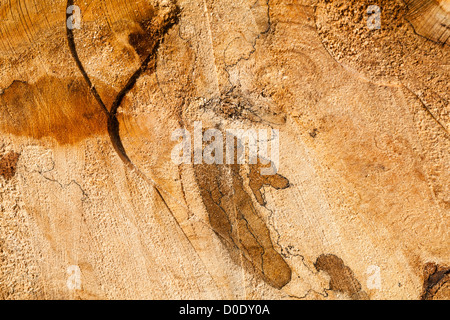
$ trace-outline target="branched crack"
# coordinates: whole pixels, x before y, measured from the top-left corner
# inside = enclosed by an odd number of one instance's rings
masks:
[[[52,161],[52,167],[49,169],[44,171],[41,167],[37,170],[32,171],[32,173],[37,173],[45,179],[50,182],[52,182],[58,184],[61,188],[65,190],[74,184],[75,185],[79,188],[83,196],[82,197],[81,201],[86,201],[89,197],[89,196],[85,190],[82,187],[76,180],[72,180],[68,183],[64,184],[65,183],[62,183],[56,179],[46,176],[46,174],[51,172],[56,169],[55,168],[55,163],[56,162]]]
[[[154,188],[157,195],[172,217],[173,220],[196,253],[199,255],[192,242],[189,238],[179,222],[162,194],[162,191],[172,197],[170,193],[162,190],[154,180],[148,177],[131,161],[126,152],[121,139],[119,128],[119,122],[117,117],[117,113],[125,96],[133,89],[138,79],[149,66],[152,59],[156,57],[158,49],[165,39],[164,35],[168,32],[170,28],[178,22],[178,8],[174,19],[158,32],[159,38],[155,42],[152,50],[142,63],[140,67],[130,78],[126,84],[116,97],[109,111],[86,72],[79,58],[76,48],[73,31],[67,28],[67,37],[71,54],[91,91],[107,117],[108,121],[108,133],[113,147],[116,152],[122,161],[130,170],[135,172]],[[190,210],[186,205],[175,199],[176,202],[190,212]],[[67,0],[67,6],[73,5],[74,0]],[[157,70],[157,61],[155,58],[155,64],[153,71]],[[202,224],[206,225],[203,221],[199,220]],[[200,255],[198,259],[202,260]],[[214,277],[210,275],[212,279]]]
[[[418,100],[422,107],[432,118],[436,123],[437,124],[442,128],[444,132],[447,137],[450,137],[450,133],[446,126],[439,120],[437,116],[434,115],[434,114],[426,104],[421,98],[420,96],[407,87],[408,86],[403,85],[404,88],[410,93]]]

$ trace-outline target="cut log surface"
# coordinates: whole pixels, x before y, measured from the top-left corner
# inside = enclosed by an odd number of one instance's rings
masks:
[[[417,33],[422,35],[438,43],[450,45],[450,1],[448,0],[431,1],[425,0],[411,0],[406,1],[409,13],[408,13],[407,18],[413,25]]]
[[[367,10],[373,1],[282,0],[89,0],[0,0],[0,299],[449,299],[450,244],[450,1],[379,1],[380,12]],[[267,156],[254,161],[244,151],[242,163],[237,161],[243,142],[229,132],[257,132],[259,151],[268,145]],[[380,28],[370,28],[366,21],[379,13]],[[184,150],[183,164],[174,160]],[[232,141],[237,150],[227,149]]]

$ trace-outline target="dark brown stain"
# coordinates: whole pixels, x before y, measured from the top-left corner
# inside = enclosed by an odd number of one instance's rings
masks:
[[[437,264],[433,263],[427,263],[424,268],[424,279],[422,295],[421,296],[421,300],[446,300],[450,299],[450,268],[445,266],[441,266]]]
[[[145,11],[145,15],[142,15],[138,21],[139,30],[130,33],[128,37],[128,41],[142,60],[146,57],[151,54],[153,49],[157,44],[161,37],[165,35],[170,28],[177,22],[180,11],[176,5],[169,15],[165,15],[162,17],[158,16],[156,8],[150,7]]]
[[[11,179],[15,176],[17,165],[20,155],[20,154],[13,152],[9,152],[11,153],[8,153],[0,159],[0,176],[4,177],[7,181]]]
[[[155,45],[157,40],[159,40],[154,37],[148,35],[152,33],[152,25],[151,20],[145,20],[139,22],[140,30],[135,32],[130,33],[128,40],[135,50],[138,55],[143,59],[150,54],[152,49]]]
[[[261,175],[261,168],[270,168],[271,164],[263,165],[258,159],[258,164],[250,165],[249,181],[249,185],[256,199],[261,206],[266,206],[266,201],[261,192],[261,188],[265,186],[270,186],[278,190],[289,188],[290,184],[288,179],[278,174],[270,175]]]
[[[280,289],[291,281],[292,272],[290,267],[279,253],[274,249],[269,230],[264,221],[259,215],[252,201],[251,196],[245,191],[243,179],[240,174],[240,164],[218,165],[199,164],[193,166],[203,202],[209,215],[209,222],[214,231],[229,250],[236,263],[242,263],[240,258],[242,255],[255,272],[271,286]],[[278,188],[287,187],[289,183],[286,179],[280,176],[264,177],[258,176],[257,165],[251,170],[250,177],[254,192],[258,193],[260,188],[264,185],[273,185]],[[258,201],[264,202],[261,195]]]
[[[54,138],[60,144],[74,144],[89,137],[99,135],[107,135],[107,118],[98,105],[95,99],[81,78],[73,79],[61,79],[53,77],[45,77],[32,84],[15,80],[0,96],[0,128],[2,132],[39,139],[46,137]],[[112,102],[117,92],[102,85],[98,85],[99,90],[106,101]]]
[[[312,130],[309,134],[312,138],[316,138],[316,137],[318,134],[318,129],[316,128]]]
[[[324,254],[318,257],[314,265],[317,271],[325,271],[330,277],[330,281],[329,286],[330,290],[347,294],[351,299],[356,300],[368,300],[369,297],[366,292],[362,291],[361,283],[355,278],[353,271],[349,267],[344,264],[343,260],[335,255],[331,254]]]

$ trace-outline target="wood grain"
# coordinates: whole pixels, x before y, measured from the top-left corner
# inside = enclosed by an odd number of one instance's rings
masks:
[[[448,299],[450,184],[450,112],[450,55],[447,30],[448,1],[382,1],[380,30],[369,30],[366,23],[369,1],[279,0],[262,1],[232,0],[47,1],[15,0],[0,3],[0,299]],[[199,120],[205,129],[279,130],[280,136],[280,163],[277,174],[263,177],[260,164],[177,164],[172,161],[172,151],[179,141],[172,141],[172,133],[181,127],[192,133]],[[81,11],[81,29],[67,29],[69,5],[78,5]]]

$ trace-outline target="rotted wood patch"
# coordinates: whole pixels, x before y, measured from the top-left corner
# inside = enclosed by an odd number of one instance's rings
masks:
[[[4,177],[7,181],[8,180],[12,179],[15,175],[17,167],[17,164],[20,157],[20,154],[14,152],[10,152],[3,156],[0,160],[0,176]]]
[[[450,299],[450,268],[446,266],[441,266],[437,264],[433,263],[427,263],[424,268],[424,280],[423,289],[421,297],[422,300],[446,300]]]
[[[325,271],[330,277],[330,281],[329,286],[330,290],[346,294],[353,300],[367,300],[370,298],[365,291],[363,291],[360,283],[355,277],[354,273],[349,267],[345,265],[343,260],[337,256],[332,254],[324,254],[319,256],[314,264],[317,271]]]
[[[196,178],[200,189],[202,199],[208,213],[211,226],[227,248],[233,253],[243,257],[258,275],[270,285],[278,289],[282,288],[291,281],[292,270],[281,255],[274,247],[270,236],[270,232],[264,221],[259,215],[250,195],[244,188],[244,182],[240,172],[240,165],[236,164],[224,165],[208,164],[194,165]],[[259,175],[260,165],[252,165],[249,177],[251,187],[259,204],[264,205],[265,203],[260,190],[265,184],[278,189],[286,188],[290,185],[288,180],[280,175],[264,176]]]

